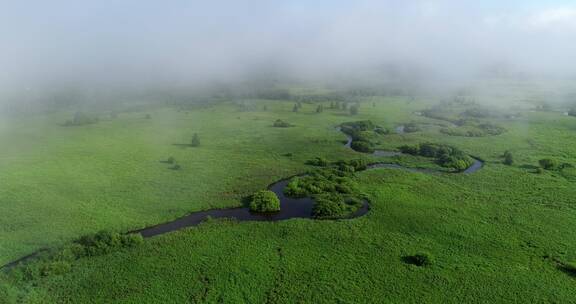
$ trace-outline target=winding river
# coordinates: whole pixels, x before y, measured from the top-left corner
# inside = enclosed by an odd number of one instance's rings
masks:
[[[276,194],[280,201],[281,211],[269,214],[251,213],[247,207],[240,207],[224,209],[217,209],[195,212],[169,222],[133,231],[130,233],[139,233],[146,238],[182,229],[186,227],[196,226],[209,217],[214,218],[233,218],[238,221],[276,221],[297,218],[313,218],[312,213],[314,202],[313,198],[292,198],[285,196],[283,191],[288,183],[290,178],[283,179],[272,184],[267,188]],[[388,168],[405,170],[413,172],[423,172],[427,173],[438,172],[431,169],[409,168],[397,164],[387,163],[373,163],[368,166],[367,170],[379,168]],[[467,174],[473,173],[481,169],[484,164],[476,158],[474,163],[462,173]],[[2,266],[0,268],[9,268],[19,263],[34,257],[41,251],[34,253]],[[364,201],[364,205],[348,218],[353,218],[361,216],[365,214],[369,211],[369,203]],[[381,150],[375,150],[373,155],[378,156],[391,156],[402,155],[401,152]],[[344,133],[348,139],[344,147],[350,148],[352,137]],[[397,129],[399,134],[403,131]]]
[[[268,189],[274,192],[280,200],[281,209],[278,213],[267,214],[251,213],[247,207],[241,207],[225,209],[217,209],[195,212],[173,221],[134,231],[139,233],[144,237],[150,237],[188,227],[197,225],[208,217],[215,218],[233,218],[239,221],[276,221],[294,218],[313,218],[312,213],[314,202],[313,198],[292,198],[285,196],[283,191],[290,179],[284,179],[270,185]],[[415,172],[423,172],[428,173],[437,172],[431,169],[408,168],[397,164],[387,163],[375,163],[369,165],[367,169],[386,168],[400,169]],[[483,164],[480,160],[475,159],[474,163],[462,173],[469,174],[477,171],[482,168]],[[402,153],[397,151],[375,150],[373,155],[378,156],[391,156],[402,155]],[[363,206],[348,218],[358,217],[367,213],[369,209],[369,205],[366,201]],[[344,147],[351,148],[352,137],[344,133],[348,137]],[[403,133],[403,128],[396,128],[398,133]]]

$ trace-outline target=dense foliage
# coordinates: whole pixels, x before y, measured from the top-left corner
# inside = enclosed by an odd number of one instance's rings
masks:
[[[348,216],[353,213],[361,207],[363,203],[361,196],[352,178],[354,172],[367,169],[365,160],[352,160],[348,161],[339,161],[334,163],[331,167],[314,170],[303,176],[293,177],[284,190],[285,195],[292,197],[313,197],[315,201],[313,215],[318,218],[335,218]]]
[[[41,252],[36,256],[31,258],[32,260],[28,262],[24,262],[27,266],[15,269],[21,273],[12,275],[20,276],[25,280],[33,280],[37,278],[63,274],[71,270],[73,261],[85,257],[90,257],[103,255],[111,253],[127,247],[133,247],[141,245],[144,241],[141,235],[137,233],[129,234],[122,234],[115,232],[101,231],[97,233],[84,236],[72,243],[61,248]]]
[[[443,128],[439,131],[447,135],[456,136],[475,137],[479,137],[499,135],[505,132],[507,130],[497,125],[488,123],[476,124],[466,121],[460,120],[458,126],[460,127]]]
[[[252,200],[249,206],[251,211],[263,213],[280,211],[280,202],[278,198],[274,192],[267,190],[261,190],[252,195]]]
[[[435,158],[437,163],[441,166],[454,169],[456,171],[463,171],[472,165],[474,161],[472,158],[457,148],[448,145],[429,143],[422,143],[422,144],[410,146],[411,145],[404,145],[399,148],[402,153],[426,157]]]
[[[367,132],[372,131],[377,128],[369,119],[364,121],[359,121],[342,123],[340,126],[341,130],[352,138],[351,148],[358,152],[369,153],[373,153],[374,149],[373,145],[368,136]]]

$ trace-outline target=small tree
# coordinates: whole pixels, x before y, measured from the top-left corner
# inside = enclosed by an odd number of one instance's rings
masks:
[[[504,159],[503,163],[506,165],[512,165],[514,162],[512,153],[510,151],[506,151],[504,154]]]
[[[292,110],[292,112],[298,112],[299,109],[298,104],[294,104],[294,106]]]
[[[268,109],[266,105],[263,106],[263,111],[267,111]]]
[[[316,113],[322,113],[323,111],[323,105],[318,105],[316,111]]]
[[[250,205],[250,210],[254,212],[275,212],[280,211],[280,202],[278,198],[274,192],[267,190],[260,190],[255,193],[252,198]]]
[[[194,133],[194,134],[191,141],[191,145],[192,147],[196,147],[200,146],[200,142],[199,137],[197,133]]]
[[[353,115],[357,115],[358,113],[358,108],[359,108],[357,104],[353,105],[349,108],[349,110],[350,114]]]
[[[330,104],[330,109],[334,109],[335,107],[335,103],[332,101]]]
[[[558,165],[556,161],[552,159],[541,159],[540,161],[539,159],[539,164],[543,169],[548,170],[552,170],[556,168],[557,166]]]
[[[568,111],[568,115],[572,116],[576,116],[576,108],[573,108]]]
[[[341,110],[346,110],[347,108],[347,103],[343,102],[340,106]]]

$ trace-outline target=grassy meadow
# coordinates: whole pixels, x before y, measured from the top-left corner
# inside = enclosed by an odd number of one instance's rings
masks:
[[[484,168],[474,174],[422,173],[383,168],[356,173],[355,179],[370,201],[371,211],[361,218],[342,220],[295,219],[277,222],[236,222],[232,220],[209,220],[201,225],[148,239],[140,246],[74,261],[69,272],[27,280],[24,265],[0,273],[0,302],[45,303],[441,303],[567,303],[575,301],[576,274],[562,265],[576,261],[576,189],[571,171],[536,170],[540,159],[547,158],[576,165],[576,118],[549,111],[513,110],[514,117],[495,116],[480,119],[506,129],[501,135],[477,137],[452,136],[439,132],[447,122],[418,114],[438,102],[436,98],[374,97],[362,99],[357,116],[324,105],[324,112],[316,113],[318,103],[304,103],[298,112],[293,112],[294,101],[249,100],[250,110],[243,110],[237,102],[226,101],[187,111],[168,106],[123,112],[94,124],[70,127],[60,125],[73,115],[73,110],[7,118],[0,126],[0,265],[44,248],[61,246],[87,233],[105,229],[124,232],[168,221],[198,210],[239,206],[243,198],[275,181],[307,170],[306,161],[318,156],[332,161],[362,157],[372,161],[390,161],[416,167],[438,167],[427,159],[407,156],[379,157],[358,153],[344,147],[345,136],[334,128],[344,121],[369,120],[389,130],[410,122],[421,128],[414,133],[373,135],[378,149],[394,150],[403,145],[431,142],[451,145],[485,161]],[[424,252],[432,260],[429,266],[412,265],[405,258]],[[514,154],[514,165],[502,165],[502,154],[507,150]],[[173,171],[162,161],[172,156],[182,168]],[[271,127],[276,118],[294,124],[288,128]],[[200,147],[187,147],[194,133],[199,134]]]

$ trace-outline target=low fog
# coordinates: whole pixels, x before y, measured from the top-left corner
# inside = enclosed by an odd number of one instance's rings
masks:
[[[573,77],[576,63],[573,59],[576,45],[576,6],[566,1],[429,1],[282,1],[157,1],[137,0],[115,1],[107,0],[86,2],[69,0],[39,1],[24,1],[4,2],[0,7],[0,30],[2,41],[0,48],[0,89],[3,93],[26,92],[65,87],[98,88],[168,86],[185,86],[213,82],[234,82],[257,76],[265,78],[271,75],[303,80],[324,80],[342,77],[374,79],[380,77],[401,77],[422,83],[451,83],[486,77],[508,77],[521,79]]]

